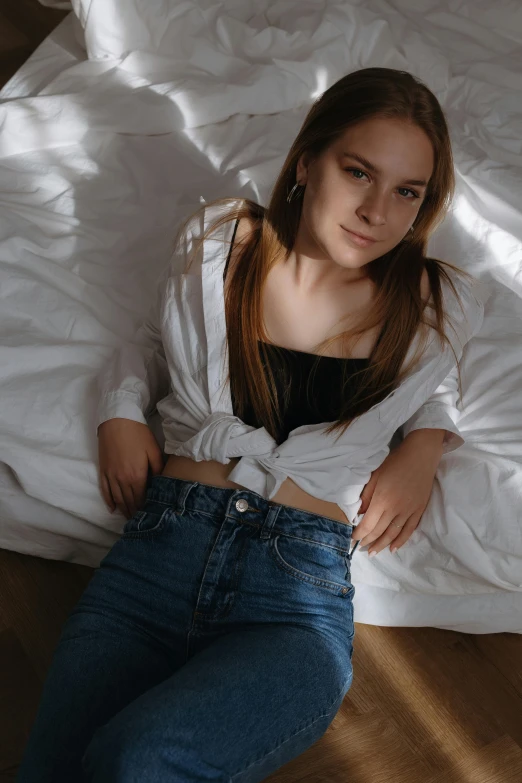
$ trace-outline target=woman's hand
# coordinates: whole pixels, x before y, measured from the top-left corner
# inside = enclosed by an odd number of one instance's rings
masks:
[[[162,452],[150,428],[146,424],[123,418],[115,418],[103,422],[98,429],[98,439],[100,486],[102,494],[111,512],[117,507],[128,520],[141,508],[144,503],[149,467],[154,475],[160,475],[164,469]]]
[[[371,551],[379,552],[390,544],[391,549],[400,547],[406,542],[417,527],[429,501],[438,464],[443,452],[442,446],[444,430],[421,429],[411,432],[397,447],[393,449],[384,461],[372,474],[361,495],[363,501],[359,513],[365,513],[364,518],[355,529],[352,540],[361,540],[361,546],[372,544]]]

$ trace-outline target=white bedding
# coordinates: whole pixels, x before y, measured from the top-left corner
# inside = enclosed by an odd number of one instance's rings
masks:
[[[167,261],[177,224],[200,202],[225,195],[246,196],[264,202],[313,98],[348,71],[373,65],[401,68],[416,74],[438,95],[450,123],[458,184],[453,213],[433,238],[428,253],[458,264],[485,281],[491,291],[481,332],[465,351],[463,364],[464,408],[459,424],[467,443],[441,460],[429,505],[417,530],[397,555],[385,550],[372,560],[357,550],[352,562],[355,622],[386,626],[431,626],[473,633],[522,632],[522,130],[522,10],[510,0],[440,0],[358,0],[347,2],[302,0],[260,1],[73,0],[74,9],[0,93],[0,402],[0,546],[24,553],[96,566],[117,538],[126,520],[108,511],[98,489],[95,376],[118,342],[131,336],[146,313],[156,278]],[[157,416],[150,422],[162,443]]]

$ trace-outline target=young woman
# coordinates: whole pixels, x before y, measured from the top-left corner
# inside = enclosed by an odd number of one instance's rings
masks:
[[[443,112],[432,92],[406,72],[371,67],[342,78],[314,103],[290,150],[266,208],[244,199],[222,199],[197,212],[180,231],[174,256],[158,288],[158,300],[134,340],[120,348],[100,377],[99,440],[100,486],[108,505],[129,518],[119,539],[101,563],[63,629],[19,773],[18,782],[177,783],[192,781],[259,782],[309,747],[326,732],[351,685],[354,626],[350,564],[355,546],[376,531],[353,524],[361,510],[361,492],[387,459],[393,434],[403,425],[410,429],[398,451],[394,482],[414,463],[428,466],[430,489],[439,457],[464,442],[438,395],[469,339],[480,326],[483,308],[457,267],[425,256],[426,241],[450,204],[454,183],[450,142]],[[390,541],[420,520],[411,510],[405,515],[383,513],[376,530]],[[156,405],[162,418],[167,462],[146,421]],[[457,337],[457,354],[443,329],[447,319]]]

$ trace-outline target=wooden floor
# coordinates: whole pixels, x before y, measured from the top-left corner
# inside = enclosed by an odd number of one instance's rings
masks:
[[[35,0],[1,0],[0,5],[0,87],[4,85],[8,80],[20,67],[41,42],[66,15],[66,12],[45,7]]]
[[[314,746],[266,780],[276,783],[513,783],[522,782],[522,636],[510,634],[471,635],[428,628],[415,629],[374,627],[357,624],[353,657],[354,682],[331,727]],[[41,689],[62,625],[94,572],[87,567],[26,556],[0,549],[0,783],[13,780],[37,707]],[[0,7],[0,73],[3,84],[64,15],[41,6],[35,0],[2,0]]]

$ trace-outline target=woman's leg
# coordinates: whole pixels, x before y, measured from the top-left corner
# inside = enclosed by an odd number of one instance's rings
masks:
[[[323,735],[334,718],[351,683],[351,672],[337,663],[328,642],[304,626],[279,624],[266,624],[234,631],[213,641],[169,678],[137,699],[96,732],[84,759],[85,780],[94,783],[251,783],[264,780],[279,768],[305,751]]]
[[[116,617],[87,611],[72,617],[67,623],[55,653],[45,681],[38,710],[17,776],[18,783],[80,783],[83,779],[81,758],[96,728],[109,720],[131,701],[172,674],[172,669],[163,651],[138,630],[119,621]]]
[[[19,772],[18,783],[78,783],[82,781],[160,783],[207,780],[258,781],[306,749],[327,729],[352,681],[353,588],[349,580],[349,525],[269,503],[249,491],[220,489],[159,476],[152,478],[145,507],[127,523],[123,535],[102,562],[66,624],[45,685],[39,711]]]
[[[153,487],[157,500],[169,491],[176,513],[169,519],[169,538],[160,538],[179,585],[192,585],[191,624],[186,640],[187,662],[169,677],[134,700],[95,732],[82,761],[88,783],[184,783],[202,781],[249,783],[260,781],[308,748],[326,732],[352,682],[353,590],[350,580],[350,526],[308,513],[268,503],[248,490],[227,490],[156,476]],[[181,587],[174,600],[180,608]]]
[[[186,634],[190,613],[183,625],[183,611],[179,606],[178,629],[169,620],[172,615],[172,596],[169,583],[172,577],[160,540],[149,530],[166,521],[166,506],[147,501],[143,511],[127,522],[125,530],[135,531],[140,525],[141,533],[124,533],[103,560],[65,624],[44,685],[37,714],[23,756],[17,778],[17,783],[80,783],[83,779],[81,759],[95,730],[108,721],[130,702],[171,675],[186,659]]]

